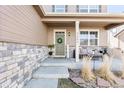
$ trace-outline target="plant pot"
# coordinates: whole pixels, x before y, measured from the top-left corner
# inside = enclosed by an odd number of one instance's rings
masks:
[[[49,55],[52,56],[53,52],[51,51],[50,50]]]

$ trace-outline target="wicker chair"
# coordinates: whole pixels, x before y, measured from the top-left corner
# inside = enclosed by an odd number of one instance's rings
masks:
[[[98,51],[102,50],[102,48],[98,47],[93,48],[95,47],[80,47],[80,54],[79,52],[80,58],[81,58],[86,55],[92,55],[93,57],[93,58],[97,59],[98,58],[102,58],[102,56],[103,54]]]

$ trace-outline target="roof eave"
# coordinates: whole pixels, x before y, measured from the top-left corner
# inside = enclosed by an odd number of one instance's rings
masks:
[[[118,37],[123,31],[124,33],[124,29],[122,30],[116,34],[115,33],[114,37]]]

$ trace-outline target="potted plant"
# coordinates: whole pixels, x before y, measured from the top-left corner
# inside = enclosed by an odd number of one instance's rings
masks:
[[[52,56],[53,55],[53,51],[54,45],[48,45],[49,50],[50,48],[49,55]]]

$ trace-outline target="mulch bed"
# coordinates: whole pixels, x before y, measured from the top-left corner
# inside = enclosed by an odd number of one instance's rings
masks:
[[[82,79],[80,75],[81,73],[82,72],[78,69],[69,69],[70,76],[69,77],[70,80],[77,85],[83,88],[103,88],[114,87],[115,88],[120,87],[124,87],[124,79],[120,79],[118,76],[117,80],[119,83],[119,85],[116,84],[112,86],[113,85],[109,85],[111,84],[107,81],[99,77],[96,77],[96,80],[92,81],[86,81]],[[116,73],[117,75],[117,72]]]
[[[82,72],[78,69],[69,69],[70,77],[69,78],[75,83],[81,87],[86,88],[94,88],[98,87],[96,83],[97,83],[96,80],[92,81],[85,81],[81,78],[80,73]]]

